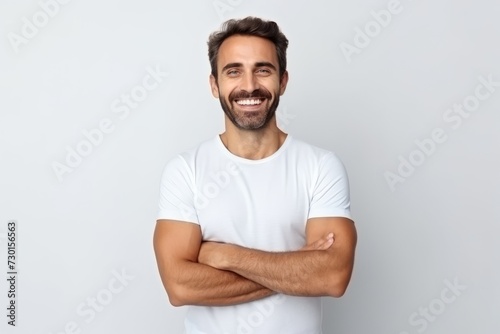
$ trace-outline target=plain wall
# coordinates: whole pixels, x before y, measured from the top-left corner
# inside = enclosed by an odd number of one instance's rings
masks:
[[[206,47],[207,36],[228,18],[252,15],[277,21],[290,41],[287,64],[291,79],[278,111],[280,125],[295,137],[336,152],[347,167],[351,184],[352,208],[359,235],[355,269],[348,292],[340,299],[324,298],[324,334],[498,333],[500,329],[500,248],[499,244],[500,156],[500,43],[500,3],[489,1],[410,1],[265,1],[261,0],[181,1],[85,1],[1,1],[0,7],[0,263],[6,263],[7,222],[16,219],[18,226],[17,328],[6,325],[7,280],[0,280],[1,333],[149,333],[182,333],[184,309],[170,306],[157,272],[152,245],[160,178],[165,163],[176,154],[223,131],[223,114],[208,87],[209,66]],[[157,82],[148,79],[144,89],[144,78],[157,71]],[[128,107],[121,94],[135,95]],[[80,160],[69,153],[74,149],[84,153]]]

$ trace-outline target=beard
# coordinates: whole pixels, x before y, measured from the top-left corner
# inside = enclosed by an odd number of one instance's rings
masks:
[[[250,93],[243,91],[232,92],[227,99],[221,94],[219,98],[222,109],[231,122],[239,129],[244,130],[250,130],[254,131],[266,128],[275,115],[275,113],[279,104],[279,93],[271,103],[272,95],[267,89],[260,88]],[[233,107],[233,103],[235,103],[236,99],[266,99],[261,103],[266,103],[265,111],[264,113],[248,112],[243,111],[239,112]]]

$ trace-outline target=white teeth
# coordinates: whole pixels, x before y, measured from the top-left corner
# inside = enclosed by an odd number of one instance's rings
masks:
[[[261,104],[262,102],[262,100],[258,99],[249,99],[245,100],[242,100],[236,101],[237,104],[242,105],[252,105]]]

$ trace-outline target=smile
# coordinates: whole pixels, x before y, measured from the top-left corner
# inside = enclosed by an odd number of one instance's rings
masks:
[[[263,103],[264,99],[244,99],[236,101],[237,104],[242,106],[253,105],[259,105]]]

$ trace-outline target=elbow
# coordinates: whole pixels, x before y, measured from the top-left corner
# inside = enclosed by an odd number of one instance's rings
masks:
[[[195,302],[196,293],[186,284],[186,280],[178,276],[180,275],[171,274],[170,271],[160,269],[160,274],[162,283],[170,304],[175,307],[179,307],[189,305],[193,305]]]
[[[351,275],[349,271],[349,274],[337,275],[329,280],[330,284],[327,285],[327,289],[326,294],[331,297],[338,298],[342,297],[346,292],[349,284]]]
[[[175,296],[173,296],[169,295],[169,300],[170,304],[174,307],[178,307],[185,306],[187,305],[183,300]]]
[[[185,306],[186,304],[181,295],[178,294],[177,291],[172,291],[172,289],[167,289],[167,293],[169,301],[172,306],[177,307]]]
[[[170,286],[167,290],[166,288],[169,301],[172,306],[177,307],[185,306],[190,305],[187,294],[185,290],[182,286]]]
[[[341,284],[339,284],[334,286],[329,289],[328,294],[331,297],[338,298],[342,297],[345,293],[347,289],[348,284],[339,285]]]

